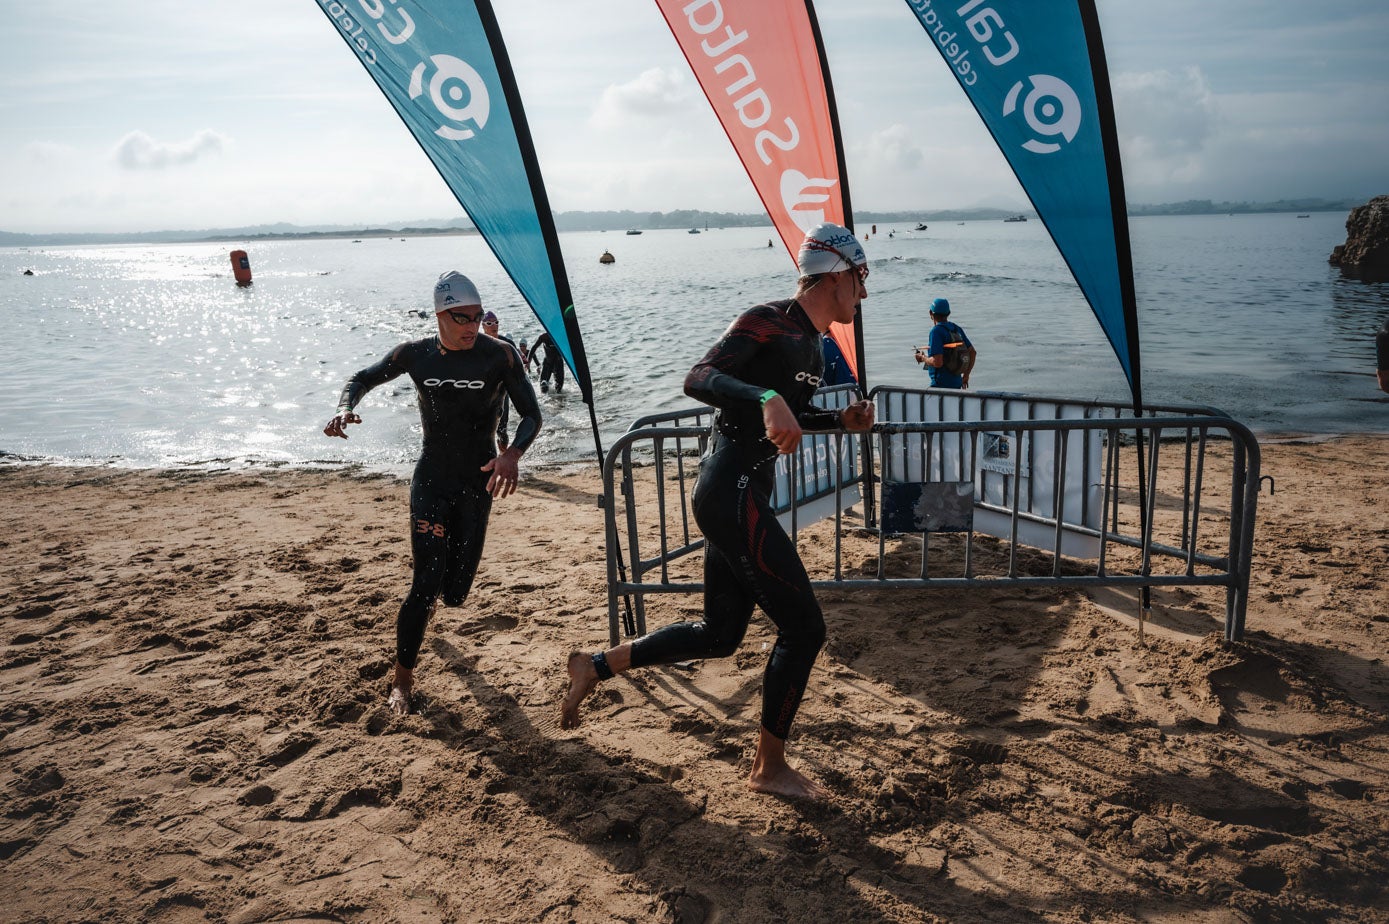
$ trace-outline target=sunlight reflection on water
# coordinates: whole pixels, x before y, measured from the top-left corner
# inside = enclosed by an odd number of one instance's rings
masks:
[[[375,390],[360,409],[366,422],[346,442],[321,436],[345,378],[405,340],[433,334],[428,297],[439,272],[456,267],[472,277],[512,338],[533,341],[540,328],[479,237],[257,242],[248,247],[255,283],[245,289],[233,285],[228,243],[0,250],[0,306],[10,331],[0,344],[0,453],[159,467],[222,460],[284,464],[355,463],[404,472],[418,453],[419,426],[412,385],[404,378]],[[1389,287],[1343,280],[1324,258],[1344,237],[1344,215],[1320,214],[1299,222],[1289,215],[1175,217],[1132,221],[1147,401],[1215,405],[1262,432],[1389,431],[1389,407],[1374,387],[1372,332],[1389,312]],[[976,388],[1123,401],[1128,391],[1113,352],[1040,223],[971,222],[875,236],[866,243],[872,266],[864,312],[868,371],[872,383],[925,384],[910,349],[927,338],[926,303],[943,294],[981,352]],[[637,416],[691,406],[680,390],[683,377],[738,312],[757,302],[791,295],[793,263],[780,245],[768,248],[769,227],[686,232],[652,230],[638,236],[589,232],[560,236],[595,382],[596,414],[606,446]],[[588,412],[571,381],[563,394],[541,396],[547,424],[530,457],[549,461],[593,457]],[[605,248],[618,258],[611,266],[596,262]]]

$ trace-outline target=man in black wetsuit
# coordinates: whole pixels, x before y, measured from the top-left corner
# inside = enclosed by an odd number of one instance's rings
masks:
[[[398,346],[379,362],[354,374],[342,391],[337,413],[324,429],[327,436],[347,438],[346,425],[362,423],[354,410],[369,390],[407,373],[416,386],[423,429],[423,448],[410,484],[410,522],[414,568],[412,586],[398,613],[395,669],[387,702],[397,714],[408,715],[415,667],[427,623],[441,593],[446,606],[461,606],[467,597],[482,554],[492,500],[509,496],[516,489],[519,459],[538,434],[542,420],[535,395],[514,347],[478,333],[484,313],[476,287],[463,275],[453,271],[440,276],[433,293],[439,334]],[[509,398],[522,416],[512,444],[498,455],[495,439],[501,404]]]
[[[748,786],[757,791],[804,798],[826,798],[828,791],[786,764],[785,743],[825,634],[825,622],[794,544],[776,520],[769,503],[776,455],[795,451],[804,430],[869,430],[875,417],[867,400],[835,413],[810,404],[824,371],[821,335],[833,322],[850,323],[865,292],[866,256],[852,233],[839,225],[823,224],[810,231],[797,256],[801,276],[794,299],[756,306],[739,317],[685,380],[685,393],[718,409],[710,455],[702,462],[693,498],[695,517],[705,537],[704,619],[697,623],[676,623],[594,656],[576,652],[568,658],[569,689],[562,706],[561,723],[566,729],[579,725],[579,706],[600,681],[633,667],[731,655],[742,641],[755,604],[760,606],[777,627],[778,635],[765,670],[759,739]]]
[[[543,393],[549,391],[551,378],[553,378],[556,392],[562,391],[564,381],[564,364],[562,354],[547,330],[535,339],[526,362],[528,370],[532,360],[540,366],[540,382]]]

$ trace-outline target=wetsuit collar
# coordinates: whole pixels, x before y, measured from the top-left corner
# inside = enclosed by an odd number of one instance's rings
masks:
[[[435,338],[438,351],[441,355],[448,355],[457,352],[463,352],[467,350],[463,349],[451,349],[444,344],[440,336],[436,333]],[[476,340],[473,346],[476,347]],[[479,337],[484,336],[480,334]]]
[[[792,298],[783,309],[789,318],[795,321],[809,334],[818,336],[820,333],[808,316],[804,309],[797,300]]]

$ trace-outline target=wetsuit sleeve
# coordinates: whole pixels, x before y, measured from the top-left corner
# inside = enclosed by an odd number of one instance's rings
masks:
[[[537,337],[531,347],[526,360],[525,368],[528,371],[532,362],[539,366],[544,366],[540,354],[542,347],[545,349],[547,356],[553,342],[547,330]]]
[[[828,410],[812,404],[795,415],[798,423],[804,431],[823,431],[839,429],[842,423],[839,411],[835,410]]]
[[[742,377],[750,367],[767,335],[757,329],[758,322],[747,313],[734,322],[704,358],[692,368],[684,383],[684,391],[687,396],[711,406],[722,409],[741,401],[759,401],[767,389],[747,382]]]
[[[513,349],[508,349],[503,378],[504,387],[511,402],[516,408],[520,418],[511,447],[522,453],[526,451],[539,433],[542,425],[542,417],[534,389],[521,364],[519,354]]]
[[[407,345],[401,345],[377,363],[355,373],[348,381],[341,392],[338,404],[339,412],[352,411],[368,392],[378,386],[394,379],[407,371],[402,361]]]

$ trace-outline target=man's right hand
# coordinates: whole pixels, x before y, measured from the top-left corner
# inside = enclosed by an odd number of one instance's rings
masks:
[[[330,420],[323,430],[326,436],[348,438],[344,428],[349,424],[360,424],[362,421],[361,417],[350,411],[340,413]]]
[[[767,437],[776,447],[781,454],[788,454],[794,451],[800,443],[802,430],[795,416],[782,396],[776,395],[763,406],[763,419]]]

